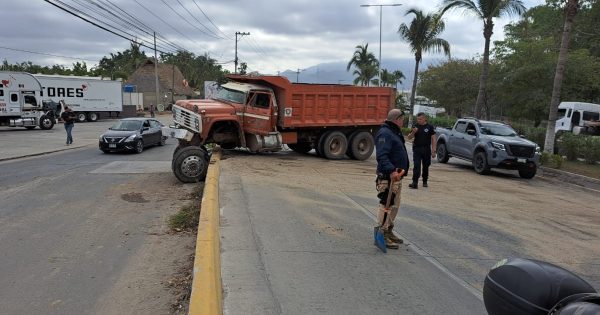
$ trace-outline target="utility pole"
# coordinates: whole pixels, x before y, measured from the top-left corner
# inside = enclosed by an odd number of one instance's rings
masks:
[[[156,92],[155,90],[156,96],[156,103],[154,104],[155,108],[158,106],[159,100],[159,88],[158,69],[157,49],[156,46],[156,32],[154,32],[154,40],[155,60],[155,82]]]
[[[299,73],[302,71],[304,71],[304,69],[300,69],[298,68],[296,72],[297,76],[296,84],[297,83],[299,83]]]
[[[237,74],[238,62],[237,52],[238,50],[238,35],[240,35],[240,38],[246,35],[250,35],[250,33],[248,32],[239,32],[239,31],[235,33],[235,57],[234,61],[235,65],[234,74]]]
[[[386,4],[382,5],[359,5],[362,7],[378,7],[380,8],[379,19],[380,24],[379,41],[379,64],[378,68],[379,86],[382,86],[381,74],[382,58],[381,60],[382,40],[382,7],[386,6],[401,6],[401,4]]]

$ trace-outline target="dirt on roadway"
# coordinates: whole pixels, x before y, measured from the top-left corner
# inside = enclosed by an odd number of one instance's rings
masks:
[[[475,173],[469,164],[452,158],[448,164],[434,163],[430,169],[429,188],[408,189],[412,170],[404,181],[402,195],[402,207],[396,222],[396,230],[411,243],[419,247],[443,264],[452,272],[481,291],[485,274],[498,260],[508,257],[524,257],[552,262],[573,271],[600,290],[600,242],[600,192],[539,177],[529,180],[519,178],[516,172],[494,172],[490,175],[482,176]],[[290,206],[294,205],[294,188],[306,187],[323,192],[343,194],[371,213],[375,213],[377,202],[374,182],[375,158],[362,162],[349,160],[333,161],[315,157],[313,152],[303,155],[288,151],[271,154],[253,155],[238,151],[226,151],[222,167],[234,169],[249,182],[270,180],[274,184],[290,188]],[[328,229],[327,224],[335,226],[332,222],[315,222],[324,226],[324,233],[344,233],[339,231]],[[409,255],[416,253],[400,250],[396,254]],[[364,235],[366,243],[371,241],[370,235]],[[345,237],[363,237],[358,235],[345,235]]]

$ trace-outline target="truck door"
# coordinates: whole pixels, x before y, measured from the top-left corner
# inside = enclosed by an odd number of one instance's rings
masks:
[[[451,132],[448,138],[448,144],[447,149],[450,154],[458,155],[462,155],[460,151],[459,146],[465,135],[466,129],[466,121],[458,121],[455,127]]]
[[[273,129],[271,124],[273,103],[271,93],[264,91],[257,91],[253,92],[250,92],[248,99],[249,99],[244,109],[243,130],[248,133],[262,135],[268,135]]]
[[[21,112],[21,99],[18,92],[12,92],[11,90],[9,97],[9,101],[8,112],[10,112],[16,114]]]
[[[460,150],[459,154],[466,157],[472,157],[473,150],[475,141],[478,132],[476,127],[474,123],[469,122],[467,125],[466,131],[463,138],[461,139],[461,143],[459,144],[458,149]],[[474,134],[469,134],[469,131],[474,131]]]

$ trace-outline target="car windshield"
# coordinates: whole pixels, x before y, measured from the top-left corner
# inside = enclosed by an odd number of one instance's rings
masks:
[[[517,136],[517,133],[510,127],[505,125],[499,124],[481,124],[480,127],[482,134],[486,135],[501,136],[513,137]]]
[[[214,98],[217,99],[236,103],[243,104],[244,104],[246,99],[246,95],[244,92],[225,88],[221,87],[218,91]]]
[[[111,130],[122,131],[132,131],[141,129],[141,125],[142,123],[141,121],[131,120],[122,120],[115,123],[112,127],[108,128]]]

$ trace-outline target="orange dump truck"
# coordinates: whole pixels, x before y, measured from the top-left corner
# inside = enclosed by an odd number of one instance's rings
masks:
[[[173,126],[163,128],[163,134],[179,139],[179,145],[174,152],[172,165],[173,171],[179,180],[185,182],[195,182],[204,178],[206,174],[208,153],[204,145],[214,143],[226,149],[239,147],[246,148],[252,152],[270,152],[282,150],[284,144],[296,152],[305,153],[315,149],[317,155],[329,159],[339,159],[347,157],[363,161],[372,155],[374,148],[373,134],[385,119],[388,111],[393,107],[395,100],[395,89],[387,87],[363,87],[347,85],[323,84],[292,84],[287,78],[279,76],[253,76],[229,75],[229,82],[220,86],[217,93],[212,99],[194,100],[179,100],[173,107]]]

